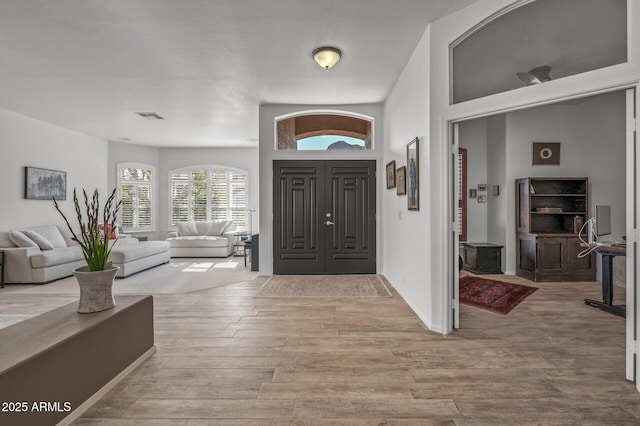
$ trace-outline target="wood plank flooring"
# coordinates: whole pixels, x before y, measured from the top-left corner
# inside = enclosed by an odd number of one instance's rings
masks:
[[[392,288],[393,298],[314,298],[294,299],[254,298],[264,278],[254,281],[186,294],[155,295],[156,353],[93,406],[74,424],[139,425],[353,425],[568,425],[640,425],[640,397],[633,384],[624,380],[625,320],[583,304],[583,297],[599,298],[599,283],[527,283],[541,288],[506,316],[463,305],[461,309],[462,328],[447,337],[428,331]],[[623,302],[624,289],[616,289],[616,301]]]

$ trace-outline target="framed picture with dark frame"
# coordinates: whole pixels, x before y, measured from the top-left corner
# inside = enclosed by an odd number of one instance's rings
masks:
[[[417,137],[407,144],[407,192],[408,210],[419,210],[419,138]]]
[[[396,165],[395,160],[392,161],[386,164],[386,188],[389,189],[396,187]]]
[[[406,168],[407,167],[403,166],[396,170],[396,191],[397,195],[406,195]]]
[[[561,145],[560,142],[532,142],[532,165],[560,165],[560,149]]]
[[[66,200],[67,175],[66,172],[54,170],[25,166],[24,171],[24,199],[46,200],[50,200],[54,197],[58,200]]]

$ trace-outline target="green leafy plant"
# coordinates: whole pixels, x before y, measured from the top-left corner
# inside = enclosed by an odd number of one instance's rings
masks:
[[[110,235],[116,228],[116,218],[121,206],[122,201],[115,203],[116,189],[114,189],[109,197],[106,201],[102,213],[102,218],[103,230],[100,229],[100,207],[98,191],[96,188],[90,202],[86,190],[83,191],[87,220],[84,220],[80,204],[74,187],[73,197],[78,223],[80,227],[79,233],[80,237],[75,232],[64,213],[61,210],[54,196],[53,199],[56,210],[61,214],[73,236],[73,239],[79,243],[82,249],[85,260],[90,271],[102,271],[106,269],[108,260],[113,244],[110,244]]]

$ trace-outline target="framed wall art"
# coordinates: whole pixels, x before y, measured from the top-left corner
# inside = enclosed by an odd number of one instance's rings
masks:
[[[406,168],[407,167],[403,166],[396,170],[396,189],[397,195],[406,195]]]
[[[395,160],[386,164],[386,188],[389,189],[396,187],[396,165]]]
[[[560,142],[532,142],[532,165],[560,165]]]
[[[407,180],[408,210],[419,210],[419,138],[417,137],[407,144]]]
[[[66,172],[32,167],[26,166],[24,180],[24,199],[50,200],[54,197],[58,200],[66,200],[66,195],[67,179]]]

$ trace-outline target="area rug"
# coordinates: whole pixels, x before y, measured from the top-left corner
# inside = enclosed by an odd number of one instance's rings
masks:
[[[460,278],[459,283],[459,299],[461,303],[485,309],[494,312],[506,315],[527,297],[537,290],[537,288],[516,284],[473,276],[465,276]]]
[[[283,298],[308,297],[393,297],[380,276],[376,275],[272,275],[264,284],[257,293],[256,297],[279,297]]]

